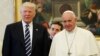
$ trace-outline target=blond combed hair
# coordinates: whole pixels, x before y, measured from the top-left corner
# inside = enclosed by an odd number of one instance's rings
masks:
[[[36,4],[31,2],[25,2],[21,5],[21,9],[23,7],[31,7],[36,10]]]

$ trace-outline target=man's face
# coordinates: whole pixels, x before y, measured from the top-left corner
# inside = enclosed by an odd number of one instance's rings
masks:
[[[22,19],[24,22],[29,23],[32,21],[35,16],[36,13],[34,8],[30,7],[22,7],[21,9],[21,13]]]
[[[70,32],[71,31],[75,28],[76,24],[76,18],[74,17],[70,14],[64,14],[62,17],[63,25],[66,30]]]
[[[50,28],[50,34],[53,38],[54,36],[54,35],[60,31],[61,31],[61,26],[60,26],[56,24],[52,24]]]

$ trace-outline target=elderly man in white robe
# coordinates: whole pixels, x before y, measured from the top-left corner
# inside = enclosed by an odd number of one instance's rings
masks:
[[[75,13],[72,11],[68,11],[70,10],[66,11],[65,11],[62,16],[62,20],[64,28],[64,30],[63,30],[54,36],[51,46],[49,54],[49,56],[100,56],[99,54],[99,50],[96,42],[95,36],[89,31],[76,26],[77,19]]]

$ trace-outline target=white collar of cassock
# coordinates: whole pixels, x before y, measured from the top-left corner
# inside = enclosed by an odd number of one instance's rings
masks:
[[[75,28],[70,32],[65,29],[66,33],[68,34],[73,33],[77,31],[77,26],[75,26]]]

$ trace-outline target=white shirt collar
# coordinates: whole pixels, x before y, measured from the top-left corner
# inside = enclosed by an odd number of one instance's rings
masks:
[[[77,26],[75,26],[75,28],[70,32],[69,32],[66,30],[67,33],[71,33],[76,32]]]
[[[29,23],[29,25],[30,35],[31,43],[32,43],[33,31],[33,22]],[[26,24],[22,19],[22,23],[24,35],[25,37],[25,30]]]
[[[26,23],[22,20],[23,27],[27,26],[26,25]],[[34,22],[30,22],[32,23],[29,23],[29,27],[33,25],[31,24]]]

